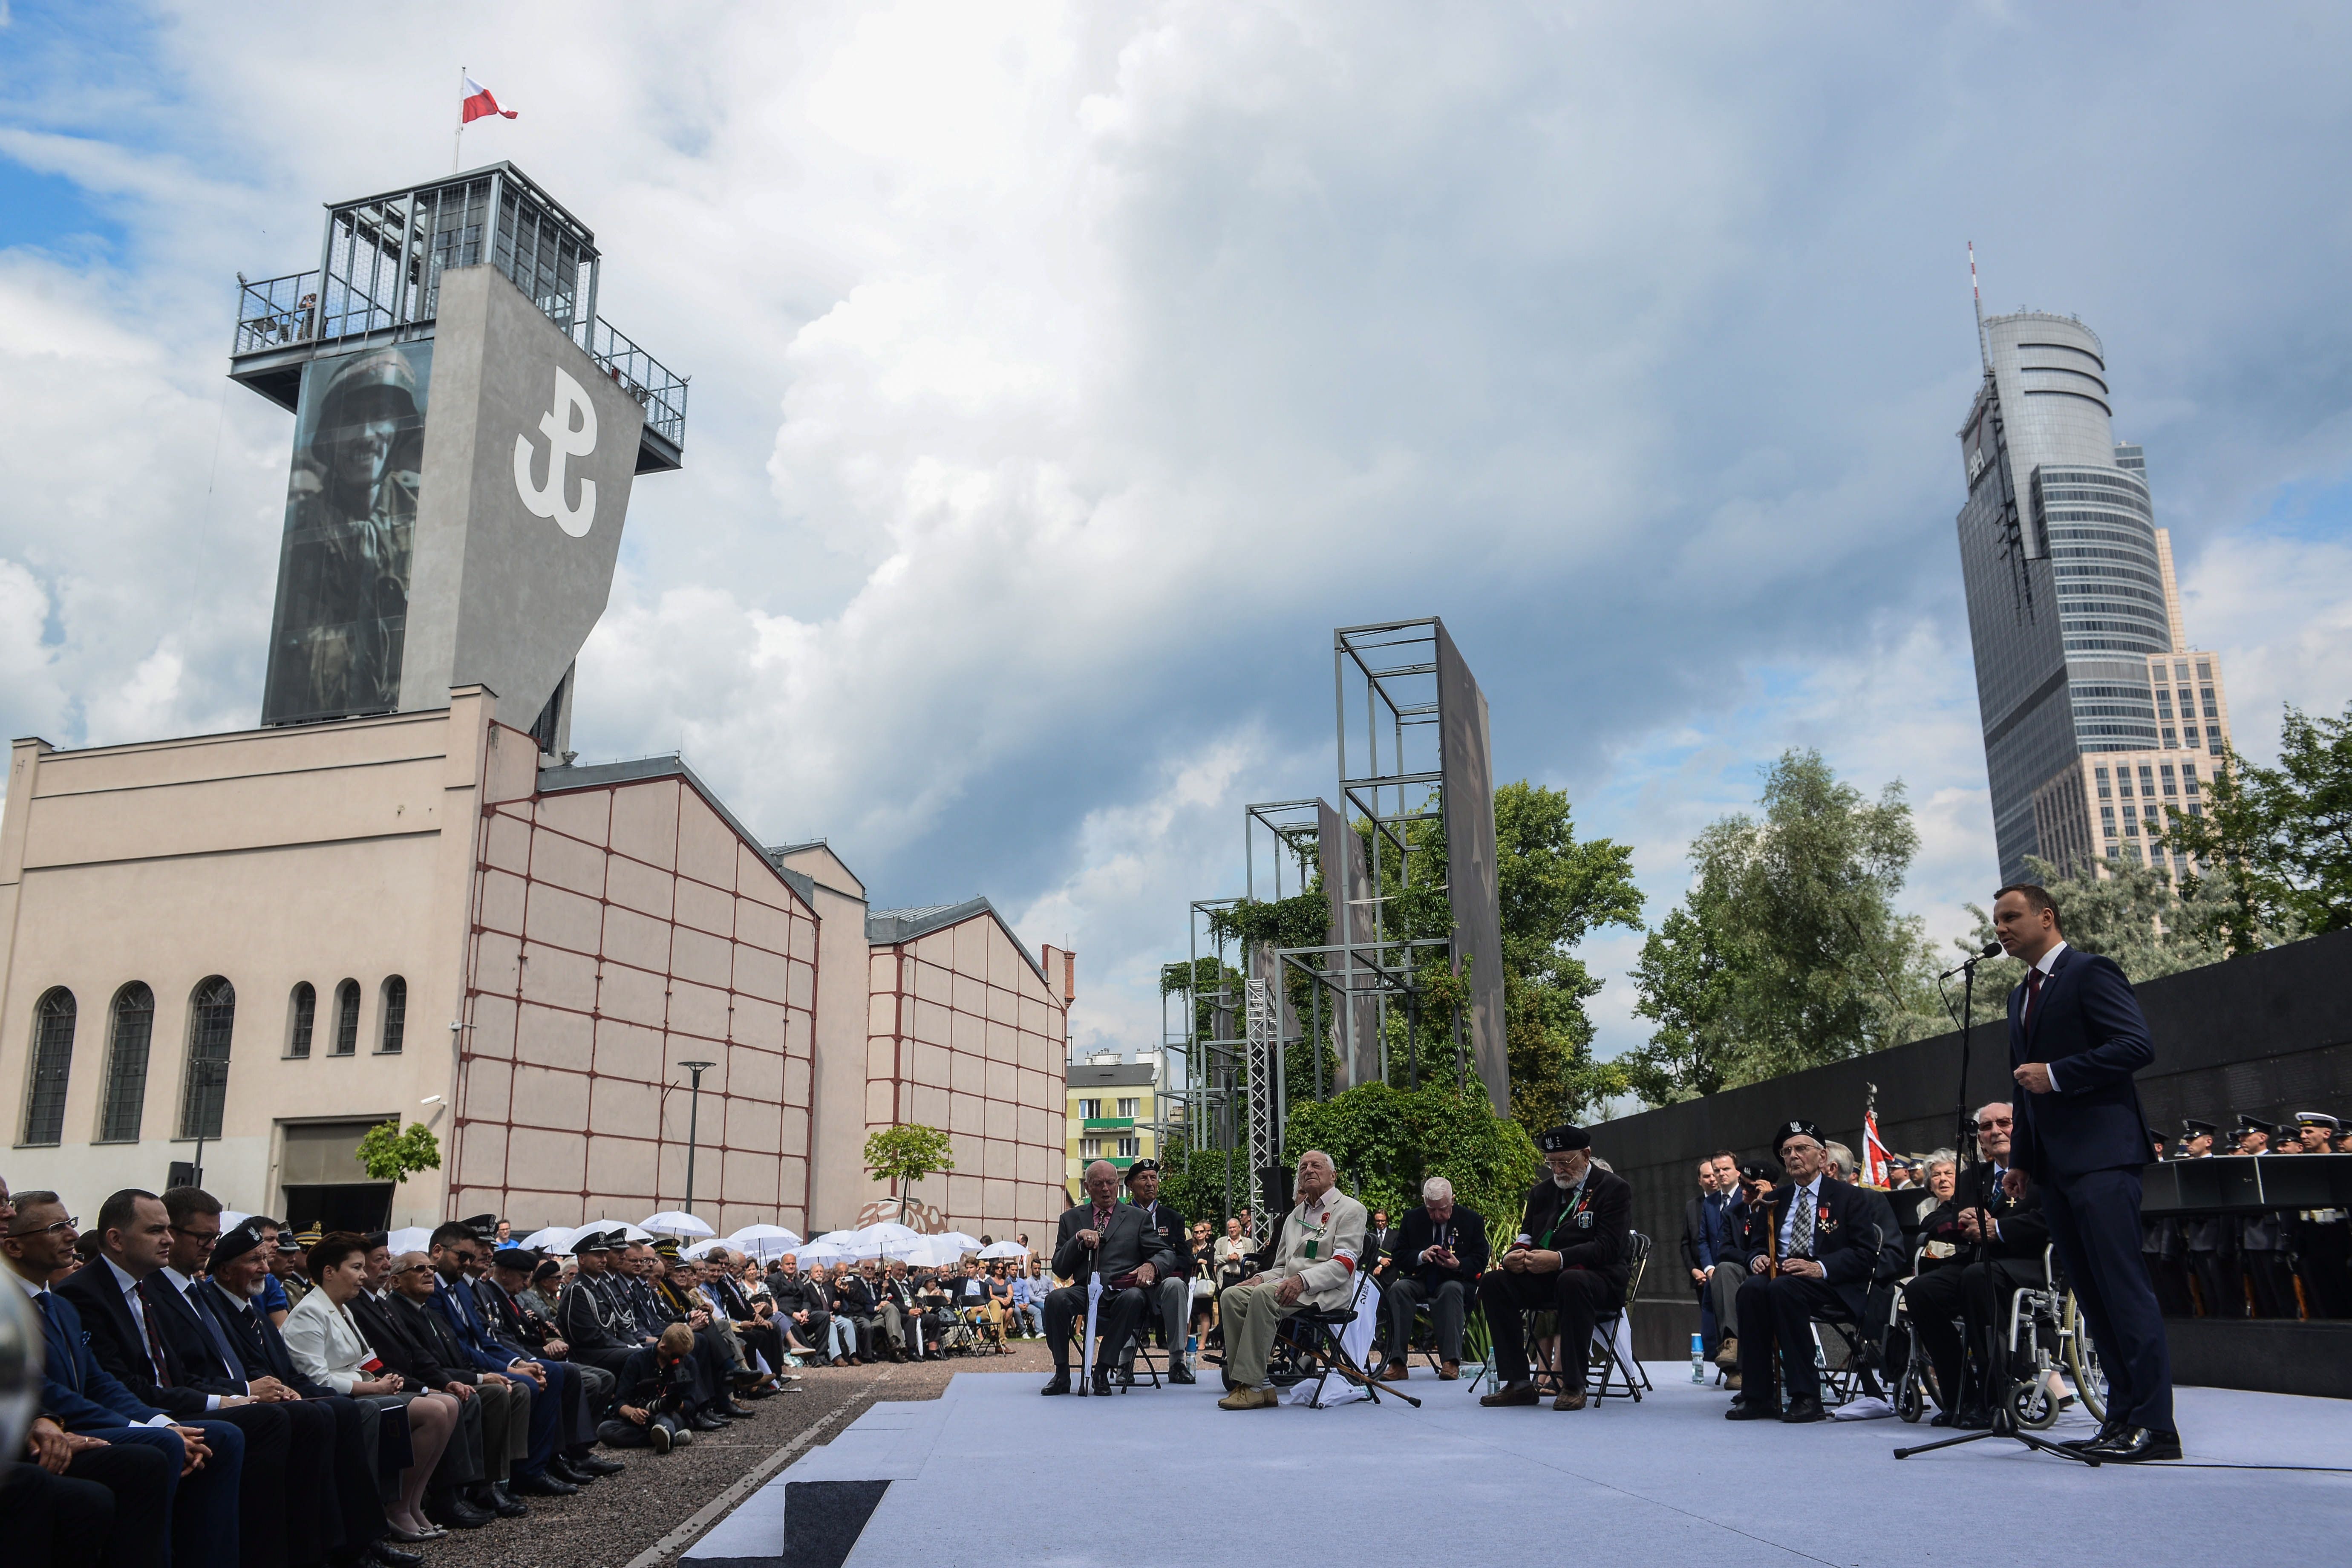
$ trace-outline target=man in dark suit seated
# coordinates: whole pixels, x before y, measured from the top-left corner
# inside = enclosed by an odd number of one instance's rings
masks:
[[[324,1411],[333,1419],[333,1495],[341,1523],[341,1556],[347,1561],[364,1555],[389,1568],[414,1568],[423,1558],[391,1545],[375,1468],[376,1432],[383,1415],[301,1376],[278,1330],[260,1304],[275,1256],[261,1223],[250,1219],[219,1237],[211,1255],[208,1277],[191,1298],[211,1316],[231,1357],[231,1372],[252,1386],[273,1384],[299,1394],[302,1409]]]
[[[242,1434],[246,1451],[238,1500],[240,1553],[247,1563],[274,1565],[287,1562],[287,1470],[291,1421],[277,1405],[209,1382],[174,1359],[165,1346],[165,1310],[153,1288],[172,1249],[173,1228],[167,1209],[156,1194],[126,1188],[108,1197],[98,1216],[98,1258],[62,1282],[58,1293],[75,1307],[98,1363],[139,1402],[191,1424],[233,1427]]]
[[[28,1462],[0,1464],[0,1527],[5,1527],[10,1551],[30,1563],[93,1568],[152,1568],[166,1562],[170,1466],[159,1448],[138,1445],[111,1445],[98,1437],[68,1434],[53,1418],[42,1415],[34,1420],[27,1440]]]
[[[1742,1241],[1749,1277],[1738,1288],[1736,1302],[1742,1388],[1727,1415],[1732,1419],[1824,1420],[1811,1324],[1816,1315],[1862,1323],[1871,1284],[1900,1268],[1900,1231],[1875,1195],[1827,1176],[1825,1142],[1814,1122],[1795,1120],[1781,1126],[1773,1147],[1787,1177],[1760,1205],[1751,1205]],[[1787,1394],[1785,1406],[1775,1392],[1775,1355]]]
[[[1044,1314],[1055,1373],[1040,1393],[1049,1395],[1071,1393],[1068,1352],[1074,1326],[1085,1323],[1089,1282],[1098,1271],[1104,1287],[1097,1315],[1103,1350],[1094,1360],[1092,1394],[1108,1395],[1112,1390],[1109,1370],[1139,1324],[1155,1281],[1175,1261],[1157,1232],[1134,1205],[1118,1204],[1119,1172],[1108,1161],[1098,1160],[1087,1166],[1083,1182],[1090,1203],[1071,1208],[1061,1216],[1052,1267],[1055,1273],[1076,1281],[1049,1294]]]
[[[352,1317],[387,1368],[404,1378],[411,1388],[446,1394],[457,1402],[458,1422],[430,1479],[424,1500],[424,1512],[432,1522],[454,1529],[476,1529],[487,1524],[497,1515],[468,1501],[464,1495],[488,1479],[485,1454],[485,1407],[462,1368],[444,1365],[439,1346],[426,1325],[414,1319],[402,1292],[414,1275],[430,1275],[430,1261],[423,1253],[391,1255],[385,1232],[367,1236],[365,1289],[348,1304]]]
[[[2012,1106],[1997,1101],[1980,1108],[1974,1118],[1979,1160],[1960,1173],[1951,1209],[1954,1232],[1965,1263],[1922,1272],[1904,1289],[1913,1331],[1935,1364],[1942,1413],[1935,1424],[1979,1430],[1990,1426],[1988,1358],[2004,1353],[2011,1298],[2015,1289],[2046,1285],[2043,1255],[2050,1235],[2038,1190],[2012,1198],[2002,1185],[2010,1163],[2013,1129]],[[1965,1321],[1965,1332],[1953,1327],[1956,1317]]]
[[[551,1397],[561,1400],[561,1435],[556,1454],[534,1479],[527,1464],[510,1481],[509,1489],[527,1495],[566,1495],[576,1489],[575,1474],[608,1474],[622,1468],[592,1453],[603,1414],[609,1407],[618,1380],[599,1365],[568,1360],[569,1345],[523,1297],[541,1261],[538,1253],[510,1247],[494,1253],[487,1275],[473,1284],[489,1341],[511,1353],[539,1363],[548,1374]]]
[[[1593,1162],[1590,1134],[1581,1128],[1565,1125],[1548,1130],[1537,1140],[1551,1173],[1529,1193],[1518,1234],[1496,1268],[1481,1278],[1480,1294],[1494,1347],[1498,1388],[1479,1400],[1484,1406],[1534,1405],[1539,1398],[1528,1371],[1522,1314],[1530,1310],[1554,1311],[1560,1375],[1555,1410],[1580,1410],[1587,1402],[1585,1373],[1594,1322],[1623,1300],[1628,1282],[1632,1195],[1630,1184]]]
[[[1444,1380],[1458,1379],[1465,1310],[1489,1256],[1483,1215],[1456,1205],[1450,1181],[1435,1175],[1423,1183],[1423,1205],[1408,1212],[1391,1234],[1394,1248],[1383,1301],[1387,1318],[1387,1364],[1381,1374],[1384,1381],[1405,1381],[1415,1310],[1425,1303],[1430,1309]]]
[[[496,1517],[518,1517],[529,1511],[506,1487],[518,1464],[528,1460],[533,1426],[532,1384],[516,1376],[478,1367],[444,1315],[434,1305],[437,1279],[430,1255],[414,1250],[395,1258],[392,1285],[382,1304],[414,1342],[426,1350],[451,1384],[468,1390],[460,1399],[479,1412],[480,1447],[472,1458],[481,1473],[458,1487],[456,1496],[471,1510]]]
[[[2013,1195],[2023,1194],[2028,1178],[2040,1188],[2056,1256],[2091,1331],[2109,1385],[2106,1422],[2084,1451],[2105,1461],[2179,1458],[2182,1453],[2173,1415],[2168,1345],[2153,1287],[2140,1256],[2142,1180],[2151,1139],[2133,1076],[2154,1060],[2153,1043],[2126,977],[2113,961],[2070,948],[2061,933],[2055,903],[2038,884],[2012,884],[1999,890],[1994,905],[1994,931],[2010,956],[2029,965],[2026,980],[2008,997],[2011,1074],[2023,1092],[2016,1106],[2013,1167],[2005,1179]]]
[[[45,1356],[39,1407],[69,1435],[98,1437],[110,1445],[150,1445],[163,1453],[168,1479],[164,1510],[170,1520],[172,1568],[235,1568],[239,1563],[238,1499],[244,1447],[243,1433],[226,1423],[181,1422],[137,1399],[97,1361],[76,1306],[47,1287],[47,1279],[76,1258],[75,1223],[53,1191],[26,1191],[13,1200],[16,1212],[0,1246],[16,1285],[29,1293],[43,1321]]]

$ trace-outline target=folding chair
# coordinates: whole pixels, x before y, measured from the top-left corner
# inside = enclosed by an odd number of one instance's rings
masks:
[[[1639,1232],[1629,1232],[1629,1268],[1627,1288],[1612,1310],[1596,1318],[1588,1357],[1587,1387],[1592,1408],[1607,1398],[1631,1396],[1637,1404],[1653,1386],[1638,1361],[1628,1361],[1617,1351],[1617,1338],[1626,1312],[1638,1291],[1653,1246],[1651,1238]],[[1612,1389],[1612,1383],[1622,1377],[1622,1389]]]
[[[1317,1377],[1317,1390],[1313,1402],[1319,1404],[1328,1379],[1334,1373],[1365,1389],[1374,1404],[1385,1397],[1395,1397],[1419,1409],[1421,1401],[1392,1384],[1383,1385],[1348,1353],[1339,1331],[1357,1319],[1354,1309],[1307,1309],[1285,1319],[1283,1327],[1290,1331],[1289,1342],[1296,1354],[1304,1357],[1306,1363],[1294,1381],[1303,1382],[1308,1374]]]

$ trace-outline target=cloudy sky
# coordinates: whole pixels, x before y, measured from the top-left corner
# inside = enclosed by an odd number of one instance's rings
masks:
[[[1156,1041],[1155,966],[1183,951],[1186,900],[1239,891],[1244,802],[1332,793],[1330,627],[1442,615],[1491,699],[1496,773],[1567,788],[1583,830],[1632,842],[1654,920],[1681,893],[1691,832],[1753,798],[1761,767],[1788,745],[1817,745],[1858,784],[1907,784],[1926,836],[1911,906],[1948,933],[1995,872],[1952,518],[1964,495],[1955,437],[1977,374],[1963,244],[1977,242],[1990,309],[2077,312],[2105,342],[2121,438],[2140,440],[2183,575],[2191,638],[2225,655],[2242,744],[2268,752],[2283,702],[2339,710],[2352,693],[2352,388],[2346,13],[2339,7],[1166,5],[763,6],[56,6],[0,3],[0,720],[65,746],[242,727],[257,719],[292,418],[224,379],[236,282],[315,266],[321,204],[446,173],[462,65],[522,113],[466,135],[467,165],[511,158],[597,231],[604,316],[693,381],[685,471],[638,485],[611,609],[583,656],[574,743],[588,760],[678,750],[772,840],[828,836],[884,905],[991,896],[1026,938],[1079,951],[1081,1045]],[[1642,1037],[1619,977],[1597,1004],[1607,1053]],[[1591,951],[1620,976],[1637,937]]]

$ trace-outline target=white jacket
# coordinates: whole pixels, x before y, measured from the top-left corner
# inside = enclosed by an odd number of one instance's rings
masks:
[[[321,1289],[314,1289],[291,1309],[280,1331],[295,1366],[309,1380],[332,1388],[337,1394],[348,1395],[356,1384],[378,1377],[363,1370],[363,1364],[376,1355],[345,1309],[336,1307]]]
[[[1274,1282],[1296,1274],[1303,1279],[1303,1300],[1321,1310],[1348,1308],[1356,1295],[1356,1277],[1365,1243],[1369,1216],[1364,1206],[1334,1187],[1311,1205],[1297,1205],[1285,1216],[1276,1256],[1263,1277]]]

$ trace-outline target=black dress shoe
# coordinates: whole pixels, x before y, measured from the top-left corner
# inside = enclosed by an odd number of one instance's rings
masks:
[[[1759,1401],[1752,1402],[1737,1399],[1727,1413],[1727,1419],[1738,1421],[1764,1420],[1780,1420],[1783,1412],[1778,1404],[1769,1404]]]
[[[552,1473],[556,1461],[551,1459],[547,1473],[531,1474],[517,1472],[509,1482],[510,1491],[525,1496],[546,1497],[562,1497],[575,1495],[581,1488]]]
[[[1049,1396],[1069,1394],[1072,1391],[1071,1379],[1066,1370],[1056,1371],[1048,1383],[1040,1389],[1041,1394]]]
[[[2070,1448],[2081,1449],[2113,1439],[2127,1429],[2128,1422],[2118,1415],[2111,1415],[2104,1420],[2093,1436],[2064,1440],[2060,1446]]]
[[[2089,1445],[2079,1451],[2086,1457],[2105,1462],[2132,1463],[2182,1458],[2183,1452],[2178,1434],[2172,1431],[2161,1433],[2140,1427],[2131,1427],[2113,1437]]]
[[[583,1476],[593,1477],[621,1473],[627,1468],[624,1463],[584,1451],[577,1454],[568,1454],[562,1457],[562,1462],[568,1469]]]
[[[731,1419],[743,1419],[752,1417],[756,1413],[744,1405],[730,1401],[717,1407],[718,1413]]]
[[[500,1517],[509,1518],[527,1516],[529,1508],[512,1495],[506,1482],[492,1483],[488,1489],[488,1500],[485,1505]]]
[[[453,1495],[443,1499],[427,1500],[424,1510],[427,1519],[446,1528],[461,1530],[475,1530],[488,1524],[496,1516],[490,1511],[478,1508]]]
[[[1094,1374],[1091,1386],[1093,1394],[1097,1396],[1109,1396],[1115,1392],[1108,1371],[1098,1370]]]
[[[1828,1418],[1818,1396],[1797,1396],[1790,1400],[1779,1417],[1783,1423],[1795,1424],[1819,1422]]]
[[[725,1429],[727,1424],[708,1414],[697,1413],[691,1419],[689,1424],[692,1429],[698,1432],[712,1432]]]
[[[361,1555],[362,1561],[371,1562],[383,1568],[420,1568],[425,1561],[423,1554],[404,1551],[387,1541],[380,1540],[368,1544]]]
[[[1171,1368],[1169,1374],[1169,1379],[1171,1384],[1191,1385],[1196,1384],[1197,1379],[1191,1370],[1180,1363]]]
[[[550,1458],[545,1472],[550,1479],[568,1485],[576,1490],[585,1489],[592,1485],[596,1478],[584,1469],[575,1468],[572,1461],[561,1456]]]

